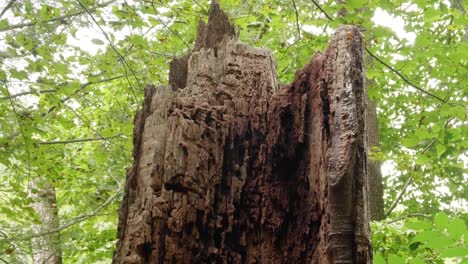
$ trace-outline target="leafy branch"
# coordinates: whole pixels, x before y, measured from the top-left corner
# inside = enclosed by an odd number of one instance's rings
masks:
[[[130,89],[134,97],[135,101],[137,101],[136,93],[135,92],[128,77],[127,70],[127,66],[135,78],[142,91],[144,89],[143,88],[138,78],[135,73],[121,53],[119,52],[113,43],[110,39],[108,35],[100,25],[97,21],[96,19],[86,5],[85,6],[81,0],[76,0],[79,4],[86,12],[91,18],[96,25],[103,34],[112,49],[117,55],[119,58],[121,63],[122,63],[125,73],[126,78],[130,87]]]
[[[89,213],[85,213],[76,217],[71,219],[69,222],[58,227],[45,232],[36,233],[34,234],[17,237],[4,238],[0,238],[0,241],[4,241],[8,242],[10,241],[29,240],[29,239],[48,235],[59,232],[72,226],[76,224],[98,215],[100,211],[104,209],[110,204],[119,196],[123,189],[118,189],[115,194],[110,197],[102,204]]]
[[[389,221],[386,223],[394,223],[405,219],[409,217],[420,217],[425,218],[431,220],[433,220],[433,218],[425,214],[421,213],[411,213],[406,215],[405,215],[395,219]]]
[[[27,156],[27,166],[28,180],[31,179],[31,155],[30,150],[28,144],[27,138],[24,131],[21,121],[21,120],[15,105],[13,99],[9,99],[9,101],[16,119],[19,127],[20,133],[24,142]],[[6,82],[4,82],[7,95],[7,96],[11,97],[11,95],[6,84]]]
[[[86,13],[85,11],[79,11],[69,14],[51,18],[51,19],[39,21],[15,24],[5,28],[0,28],[0,32],[8,31],[21,28],[35,26],[39,24],[51,23],[52,22],[63,21],[70,18],[82,15]],[[93,12],[97,9],[100,8],[105,7],[115,2],[115,0],[110,1],[106,2],[99,4],[88,10]]]
[[[102,83],[114,80],[121,78],[126,77],[125,75],[117,75],[119,76],[115,76],[104,79],[94,82],[87,82],[81,85],[79,89],[78,89],[72,94],[75,95],[77,94],[85,88],[90,85]],[[68,96],[60,100],[61,103],[63,103],[72,98]],[[47,113],[49,113],[53,111],[57,106],[55,105],[50,108]]]
[[[107,140],[119,137],[122,135],[120,134],[119,134],[109,137],[105,137],[89,138],[77,139],[65,140],[53,141],[49,141],[39,142],[35,144],[41,145],[45,145],[64,144],[74,143],[83,142],[96,141],[103,140]]]
[[[439,101],[453,106],[455,104],[449,103],[444,99],[426,90],[415,84],[407,78],[401,73],[397,70],[388,64],[384,62],[384,61],[374,54],[366,47],[365,49],[368,54],[392,72],[399,76],[403,81],[412,87],[421,92]],[[329,21],[334,21],[334,20],[315,0],[311,0],[316,7],[326,16]]]
[[[0,101],[1,100],[15,99],[15,98],[27,95],[39,93],[39,94],[48,93],[54,93],[57,91],[53,89],[49,89],[51,90],[47,90],[31,91],[23,92],[3,97],[0,97]]]
[[[0,13],[0,18],[4,15],[9,8],[11,8],[16,0],[10,0],[3,10]]]

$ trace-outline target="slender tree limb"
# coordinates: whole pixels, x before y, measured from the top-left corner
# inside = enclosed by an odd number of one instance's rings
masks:
[[[205,14],[206,15],[208,16],[208,11],[201,5],[195,0],[192,0],[196,5],[200,7]]]
[[[0,29],[0,32],[9,31],[15,29],[19,29],[21,28],[34,26],[40,24],[48,23],[52,22],[61,21],[74,17],[82,15],[86,13],[86,11],[79,11],[73,13],[56,17],[46,20],[38,21],[23,23],[16,24],[6,28]],[[99,8],[105,7],[115,2],[115,0],[111,0],[113,1],[108,1],[98,5],[88,10],[93,11],[94,11]]]
[[[328,20],[333,21],[335,20],[330,16],[328,14],[321,6],[322,5],[318,4],[315,0],[311,0],[316,7],[326,16]]]
[[[412,182],[414,178],[413,176],[410,176],[405,183],[402,189],[393,202],[390,207],[384,215],[384,218],[387,218],[392,212],[398,204],[406,192],[407,188]],[[421,154],[423,154],[429,150],[435,143],[438,140],[434,139],[421,151]],[[414,166],[413,167],[413,171],[415,171],[419,169],[419,167],[420,166],[416,165]]]
[[[293,6],[295,13],[296,25],[296,29],[298,34],[298,38],[300,39],[302,38],[301,35],[300,27],[299,22],[299,17],[297,7],[295,1],[296,0],[292,0]]]
[[[0,18],[4,15],[9,8],[11,8],[16,0],[10,0],[10,2],[8,2],[8,3],[0,13]]]
[[[39,142],[35,144],[42,145],[47,145],[62,144],[66,144],[83,142],[96,141],[103,140],[107,140],[119,137],[122,135],[120,134],[118,134],[113,136],[104,138],[102,137],[92,138],[76,139],[57,141],[51,141]]]
[[[22,125],[18,112],[14,103],[13,99],[9,99],[9,101],[13,111],[18,124],[21,136],[24,142],[27,156],[27,163],[28,183],[31,178],[31,155],[30,150],[28,145],[28,141],[23,129]],[[12,97],[8,89],[6,82],[4,82],[5,86],[5,89],[8,97]]]
[[[410,176],[406,181],[402,189],[395,199],[386,213],[385,212],[384,218],[387,218],[395,208],[398,204],[403,196],[405,194],[408,187],[412,182],[414,177],[412,176]]]
[[[391,223],[397,222],[406,218],[411,217],[422,217],[431,220],[433,220],[433,218],[425,214],[421,213],[413,213],[397,218],[386,222],[390,224]]]
[[[112,49],[117,55],[120,59],[120,61],[123,65],[126,77],[127,80],[130,87],[130,89],[134,97],[135,101],[138,101],[137,98],[136,94],[130,81],[128,77],[127,71],[127,67],[128,67],[130,71],[135,78],[140,89],[143,90],[143,87],[140,82],[136,74],[130,66],[129,64],[124,57],[117,49],[105,31],[100,25],[97,21],[93,14],[91,12],[87,7],[81,0],[76,0],[80,5],[83,8],[103,34]]]
[[[94,82],[87,82],[81,85],[79,89],[74,92],[73,95],[75,95],[77,94],[85,88],[90,85],[92,85],[110,81],[125,77],[127,76],[123,75],[117,75],[119,76],[115,76],[108,78],[104,79]],[[60,100],[60,103],[63,103],[71,99],[72,98],[68,96]],[[50,107],[48,111],[46,112],[48,113],[52,112],[57,106],[55,105],[51,107]]]
[[[417,85],[412,82],[408,79],[401,73],[397,70],[386,63],[381,59],[374,54],[366,47],[365,49],[368,54],[375,59],[380,63],[398,76],[406,83],[417,90],[439,101],[453,106],[454,104],[448,102],[442,98],[432,93],[431,93]],[[315,0],[311,0],[317,8],[319,8],[322,13],[331,21],[335,21],[334,20]]]
[[[26,95],[40,93],[38,94],[49,93],[53,93],[57,91],[53,89],[49,89],[51,90],[45,90],[33,91],[23,92],[19,93],[4,97],[1,97],[0,100],[3,100],[14,99],[18,97],[24,96]]]
[[[190,46],[178,33],[173,30],[163,21],[162,20],[158,14],[158,19],[165,28],[167,29],[183,42],[183,43],[190,51]],[[154,4],[154,2],[151,2],[153,10],[157,14],[158,12]]]
[[[397,75],[406,83],[412,87],[427,95],[447,104],[453,105],[452,103],[448,103],[447,101],[440,97],[427,91],[424,89],[418,86],[409,80],[398,71],[386,63],[381,59],[374,54],[366,47],[365,49],[368,54],[391,71]]]
[[[31,235],[27,235],[19,237],[4,238],[0,238],[0,241],[10,241],[29,240],[29,239],[43,236],[59,232],[72,226],[76,224],[98,215],[99,211],[103,210],[118,197],[122,191],[121,189],[117,191],[116,192],[116,193],[110,197],[102,204],[93,210],[92,212],[83,214],[74,218],[69,222],[57,228],[52,229],[46,232],[36,233]]]

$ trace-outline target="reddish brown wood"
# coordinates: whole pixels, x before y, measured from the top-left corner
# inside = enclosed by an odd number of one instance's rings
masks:
[[[232,26],[217,5],[213,4],[208,25],[202,24],[193,52],[171,64],[171,71],[181,70],[187,73],[171,72],[173,89],[161,87],[147,87],[142,110],[136,115],[134,137],[134,165],[128,170],[125,194],[119,214],[118,240],[114,263],[371,263],[371,250],[369,240],[369,227],[365,119],[365,83],[362,36],[357,28],[350,26],[340,27],[332,38],[326,53],[316,53],[310,63],[297,73],[293,84],[279,88],[271,54],[262,49],[253,48],[239,42]]]

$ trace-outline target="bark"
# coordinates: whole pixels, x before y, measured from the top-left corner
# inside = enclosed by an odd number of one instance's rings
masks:
[[[381,170],[381,161],[369,159],[368,162],[369,194],[369,208],[371,220],[376,221],[382,220],[385,218],[384,211],[383,188],[384,188]],[[367,138],[368,148],[371,149],[379,145],[379,133],[378,126],[377,105],[376,101],[370,101],[367,105],[367,115],[366,120],[367,124]],[[337,17],[342,17],[346,16],[347,12],[346,8],[342,7],[337,13]],[[372,57],[368,56],[366,57],[368,65],[373,65]],[[337,4],[345,4],[348,0],[338,0]],[[364,12],[369,8],[363,7],[357,10],[359,12]],[[367,85],[372,85],[375,81],[366,79]]]
[[[60,241],[60,232],[48,232],[59,227],[58,211],[56,201],[56,195],[54,187],[45,179],[35,178],[30,182],[30,191],[29,195],[32,200],[31,206],[39,217],[39,222],[32,225],[33,233],[45,233],[46,235],[35,237],[31,239],[32,256],[34,264],[61,264],[62,262],[61,246]]]
[[[292,84],[279,88],[271,54],[263,49],[253,48],[240,43],[226,16],[215,2],[211,8],[208,25],[201,23],[194,50],[186,56],[171,63],[170,83],[172,88],[147,86],[142,110],[135,116],[134,143],[134,165],[128,170],[125,193],[119,213],[118,240],[113,263],[371,263],[371,249],[369,241],[368,183],[367,179],[366,100],[363,48],[363,40],[358,28],[344,25],[338,29],[325,53],[317,53],[306,67],[298,72]]]
[[[385,219],[384,211],[383,188],[383,182],[381,170],[381,162],[377,160],[370,160],[368,161],[369,165],[369,199],[371,220],[377,221]],[[377,105],[375,101],[370,101],[368,105],[367,125],[368,137],[368,143],[369,149],[379,146],[379,135],[377,113]]]

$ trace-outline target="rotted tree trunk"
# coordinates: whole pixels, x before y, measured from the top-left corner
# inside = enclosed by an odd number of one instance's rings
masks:
[[[369,234],[366,121],[366,96],[362,37],[357,27],[343,26],[338,29],[325,53],[316,53],[308,65],[298,72],[293,83],[280,88],[276,78],[275,67],[271,54],[262,49],[253,48],[239,42],[234,29],[216,3],[211,8],[208,24],[201,23],[194,50],[189,54],[171,63],[170,82],[172,88],[160,87],[147,87],[143,107],[135,117],[134,144],[134,165],[128,170],[125,194],[119,213],[118,240],[113,263],[372,263]]]

